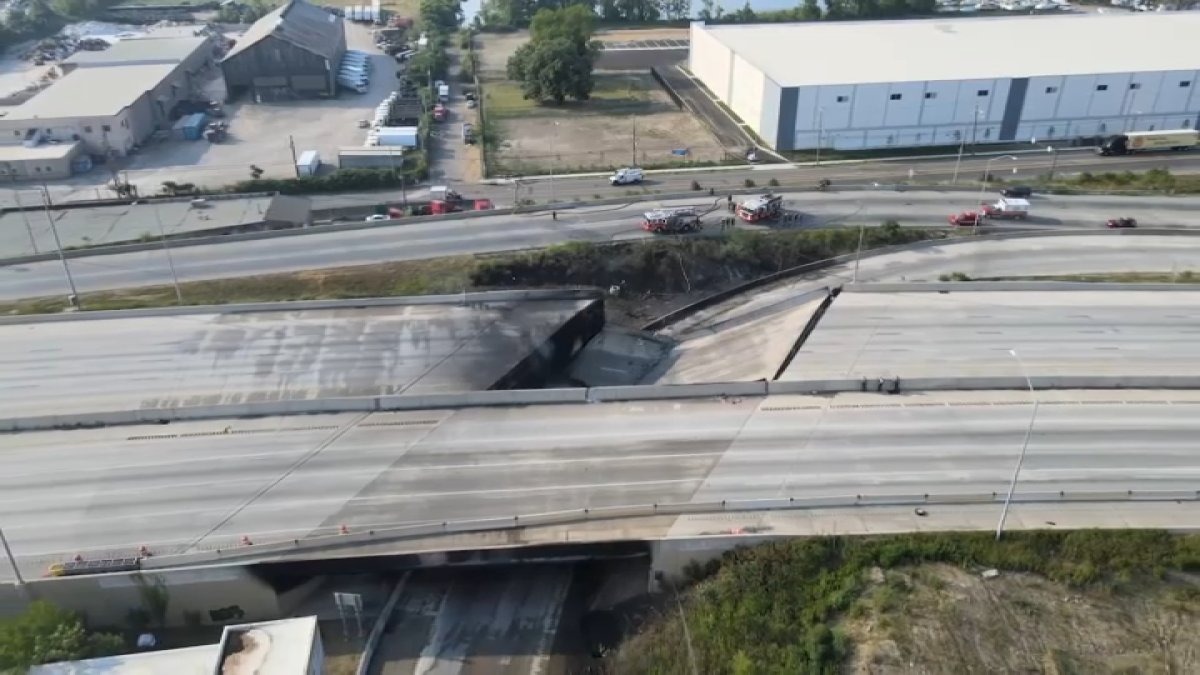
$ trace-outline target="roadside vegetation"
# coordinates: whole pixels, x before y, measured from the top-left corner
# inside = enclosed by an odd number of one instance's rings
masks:
[[[852,661],[856,672],[931,673],[1009,672],[1098,673],[1197,672],[1200,643],[1200,581],[1200,536],[1151,531],[1090,530],[1070,532],[1011,532],[998,542],[991,533],[914,534],[871,538],[797,538],[734,551],[707,565],[692,565],[679,587],[688,636],[673,599],[663,600],[662,611],[616,651],[609,664],[609,673],[751,674],[840,673]],[[1000,577],[982,581],[980,571],[998,569]],[[1092,635],[1083,630],[1103,626],[1106,634]],[[1002,592],[1013,604],[995,601]]]
[[[123,652],[125,648],[121,635],[89,631],[79,615],[60,609],[45,601],[35,601],[21,614],[11,618],[0,619],[0,673],[24,673],[32,666],[51,662],[84,659],[111,655]]]
[[[1102,173],[1082,172],[1076,176],[1060,177],[1050,180],[1048,176],[1044,176],[1042,182],[1049,188],[1060,188],[1096,191],[1151,191],[1169,194],[1193,194],[1200,193],[1200,175],[1176,175],[1164,167],[1140,172],[1106,172]]]
[[[609,302],[617,313],[634,323],[712,293],[785,269],[855,251],[858,244],[858,231],[851,228],[773,233],[737,231],[726,237],[687,237],[612,244],[572,243],[527,253],[451,257],[188,283],[181,284],[182,299],[189,305],[268,301],[332,299],[454,293],[490,289],[594,286],[607,291],[616,285],[620,293]],[[88,293],[81,298],[85,311],[171,306],[177,302],[173,286],[160,286]],[[902,228],[892,222],[877,228],[866,228],[863,249],[944,237],[945,231]],[[45,297],[0,304],[0,312],[10,314],[51,313],[65,309],[62,297]]]

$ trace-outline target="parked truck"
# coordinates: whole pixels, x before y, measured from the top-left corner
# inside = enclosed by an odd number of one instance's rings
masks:
[[[700,216],[693,207],[681,207],[679,208],[656,209],[644,213],[642,229],[649,232],[664,234],[680,234],[700,231],[702,227]]]
[[[437,88],[438,92],[438,99],[440,102],[445,103],[449,101],[450,91],[449,84],[444,84],[439,84]]]
[[[1112,156],[1127,155],[1139,152],[1175,150],[1176,151],[1189,150],[1200,144],[1200,131],[1192,129],[1132,132],[1109,137],[1096,149],[1097,153],[1103,156]]]

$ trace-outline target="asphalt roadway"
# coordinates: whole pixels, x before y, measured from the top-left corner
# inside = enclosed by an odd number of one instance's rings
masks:
[[[560,213],[556,219],[544,212],[376,227],[342,232],[320,232],[258,240],[173,248],[171,254],[180,281],[223,278],[531,248],[573,241],[603,242],[647,237],[640,229],[641,213],[657,206],[721,206],[723,201],[705,196],[684,200],[643,202],[622,206],[588,207]],[[799,224],[778,224],[782,227],[836,227],[895,220],[910,226],[944,226],[948,215],[979,204],[976,191],[873,191],[785,193],[787,207],[801,214]],[[1200,197],[1135,197],[1046,195],[1033,198],[1032,216],[1021,227],[1101,229],[1104,220],[1117,216],[1133,216],[1146,226],[1200,227]],[[79,293],[171,283],[170,265],[163,250],[156,250],[68,259]],[[68,286],[59,260],[0,266],[0,301],[67,293]],[[710,224],[720,217],[720,210],[707,217]],[[995,230],[1006,225],[988,225]]]
[[[258,543],[335,532],[342,525],[357,529],[468,518],[490,518],[576,508],[696,501],[860,495],[992,493],[1005,491],[1031,412],[1026,392],[964,393],[673,401],[268,418],[0,435],[0,518],[15,554],[32,573],[63,556],[129,554],[142,544],[159,553],[234,547],[243,535]],[[1018,491],[1195,490],[1200,471],[1193,440],[1200,431],[1200,392],[1044,392]]]

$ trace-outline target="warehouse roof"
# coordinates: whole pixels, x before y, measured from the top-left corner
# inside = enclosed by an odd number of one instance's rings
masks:
[[[152,64],[179,64],[208,43],[207,37],[181,37],[179,38],[144,38],[120,40],[107,49],[99,51],[79,51],[63,61],[67,64],[76,64],[82,66]]]
[[[335,58],[343,28],[342,21],[339,17],[299,0],[292,0],[257,20],[240,38],[226,56],[225,60],[231,59],[254,44],[272,36],[331,60]]]
[[[81,142],[75,141],[67,143],[48,143],[30,147],[22,145],[0,145],[0,162],[40,160],[52,160],[68,158],[77,150]],[[0,215],[1,221],[4,215]]]
[[[693,30],[704,31],[761,70],[779,86],[793,86],[977,79],[1200,69],[1200,49],[1196,48],[1196,36],[1200,34],[1200,11],[1145,14],[982,18],[705,26],[696,23]]]
[[[81,68],[68,73],[62,79],[7,114],[3,119],[12,120],[99,117],[112,116],[131,105],[144,93],[155,87],[172,73],[177,66],[172,64],[113,66],[102,68]]]

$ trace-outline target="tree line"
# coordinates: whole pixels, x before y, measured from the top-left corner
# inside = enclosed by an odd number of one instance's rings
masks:
[[[485,26],[495,28],[521,28],[529,26],[537,13],[542,10],[555,10],[578,6],[588,9],[598,20],[606,22],[649,23],[657,21],[678,21],[692,17],[691,0],[485,0],[480,21]],[[936,0],[828,0],[825,11],[817,0],[801,0],[795,7],[780,10],[756,11],[747,2],[737,10],[727,11],[714,0],[702,0],[695,17],[706,21],[736,23],[753,22],[772,22],[885,18],[932,14],[937,10]]]
[[[507,62],[507,76],[521,84],[524,99],[541,102],[549,100],[561,105],[567,98],[587,101],[594,86],[592,73],[599,46],[592,38],[596,16],[584,5],[573,5],[562,9],[541,9],[534,16],[530,24],[530,40],[517,49]]]

